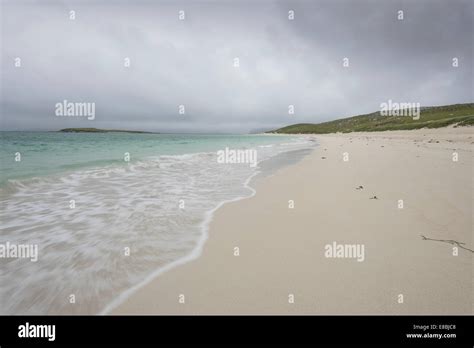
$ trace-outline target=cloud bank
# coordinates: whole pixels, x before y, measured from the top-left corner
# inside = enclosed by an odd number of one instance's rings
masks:
[[[469,102],[473,100],[472,64],[473,3],[467,0],[437,1],[320,1],[155,1],[14,1],[2,1],[2,63],[1,130],[53,130],[69,127],[86,127],[128,129],[168,132],[247,132],[253,130],[270,129],[298,122],[319,122],[378,110],[381,103],[390,100],[420,103],[425,106]],[[64,100],[95,103],[96,117],[92,122],[83,117],[55,117],[55,104]],[[288,114],[288,105],[294,105],[294,114]],[[453,68],[453,58],[458,58],[459,66]],[[179,114],[179,105],[184,105],[185,114]],[[403,20],[399,20],[399,10],[403,10]],[[348,58],[348,66],[343,66],[344,58]],[[295,19],[289,19],[290,10]]]

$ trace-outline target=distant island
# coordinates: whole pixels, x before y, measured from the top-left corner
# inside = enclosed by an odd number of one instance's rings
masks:
[[[59,132],[82,133],[107,133],[114,132],[131,133],[152,134],[158,134],[160,133],[152,132],[141,131],[125,130],[111,130],[92,128],[67,128],[59,130]]]
[[[368,114],[360,115],[317,124],[306,124],[308,123],[290,125],[279,129],[267,132],[268,133],[299,134],[316,134],[360,132],[374,131],[405,130],[425,128],[437,128],[444,127],[449,125],[462,126],[474,125],[474,104],[472,103],[431,107],[421,107],[419,111],[419,117],[416,121],[412,117],[402,116],[383,116],[380,111],[375,112]]]

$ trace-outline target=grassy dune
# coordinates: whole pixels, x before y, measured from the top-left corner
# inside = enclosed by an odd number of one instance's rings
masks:
[[[302,134],[314,133],[312,134],[321,134],[341,132],[343,133],[369,131],[406,130],[424,128],[438,128],[450,125],[461,126],[474,125],[474,103],[458,104],[443,106],[421,108],[419,120],[414,120],[410,117],[404,116],[382,116],[379,111],[368,114],[355,116],[317,124],[296,124],[285,127],[269,132],[270,133]]]

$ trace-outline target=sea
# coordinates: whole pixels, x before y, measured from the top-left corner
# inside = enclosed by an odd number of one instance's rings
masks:
[[[99,314],[106,313],[135,290],[166,270],[198,257],[207,238],[209,225],[216,210],[225,203],[249,197],[256,194],[251,181],[260,175],[270,175],[280,168],[298,161],[317,145],[313,139],[301,136],[269,135],[217,135],[130,133],[0,132],[0,246],[4,251],[0,257],[0,314]],[[257,160],[253,163],[219,160],[219,154],[235,151],[254,151]],[[37,246],[37,259],[8,255],[4,252],[14,247]]]

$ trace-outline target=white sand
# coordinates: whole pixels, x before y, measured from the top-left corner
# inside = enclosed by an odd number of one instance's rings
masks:
[[[200,257],[165,273],[137,291],[112,312],[116,314],[371,314],[465,314],[473,312],[473,253],[459,248],[459,256],[453,256],[453,245],[442,242],[422,240],[421,236],[464,242],[466,247],[473,249],[473,128],[445,129],[315,136],[321,144],[314,152],[295,165],[281,169],[274,175],[254,182],[257,193],[254,197],[225,205],[217,211],[210,228],[209,238]],[[364,262],[346,258],[325,258],[325,245],[334,243],[363,244],[365,253]],[[295,200],[295,209],[288,209],[288,200]],[[179,294],[185,294],[185,304],[178,303]],[[457,163],[452,160],[454,150],[460,155]],[[398,199],[404,200],[404,209],[398,209]],[[343,152],[349,153],[349,161],[343,162]],[[240,247],[240,256],[234,256],[235,246]],[[289,304],[289,294],[294,294],[295,303]],[[398,303],[399,294],[403,294],[404,303]],[[368,199],[376,194],[379,199]]]

